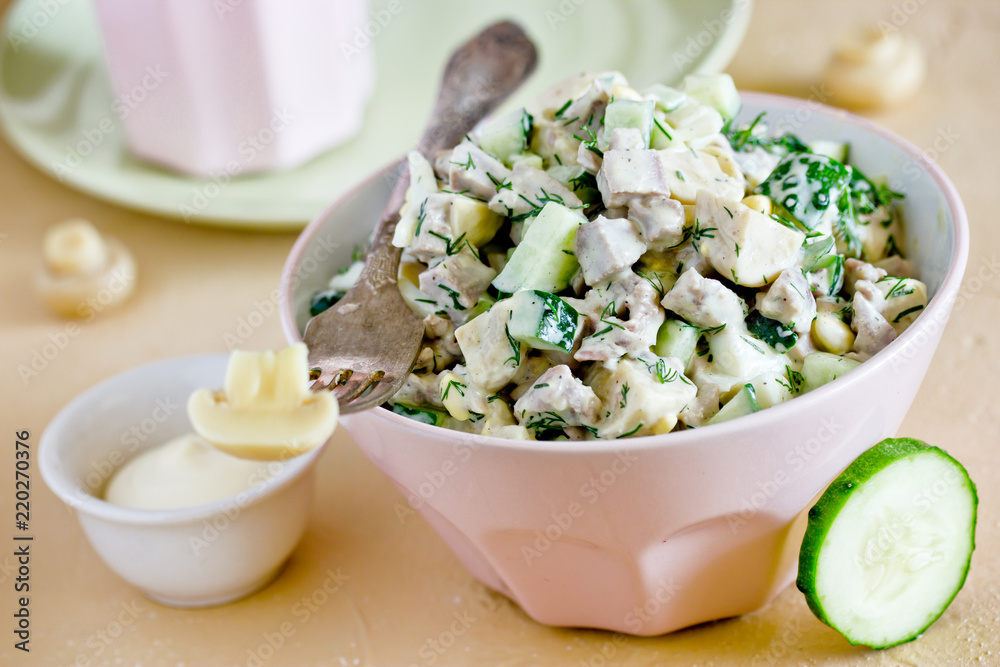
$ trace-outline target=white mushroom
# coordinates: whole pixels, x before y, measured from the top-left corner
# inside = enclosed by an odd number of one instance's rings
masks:
[[[91,223],[82,219],[72,219],[54,225],[46,233],[43,248],[43,269],[38,280],[38,288],[41,298],[52,310],[65,317],[92,317],[102,310],[122,302],[133,292],[136,280],[136,264],[131,254],[123,244],[112,238],[104,239]]]
[[[858,108],[882,107],[897,103],[913,95],[922,84],[926,68],[924,56],[919,44],[914,38],[896,31],[887,31],[873,28],[856,36],[836,52],[823,74],[823,81],[833,100],[839,105]]]

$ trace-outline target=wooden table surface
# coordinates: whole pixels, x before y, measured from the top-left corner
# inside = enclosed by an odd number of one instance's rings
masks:
[[[978,545],[967,584],[941,619],[918,641],[882,652],[852,646],[812,616],[799,592],[790,587],[764,610],[655,638],[626,638],[603,632],[543,627],[471,579],[419,515],[397,519],[398,492],[360,453],[348,436],[339,431],[319,463],[317,492],[307,534],[282,575],[266,589],[237,603],[204,610],[178,610],[151,602],[108,570],[91,549],[73,516],[42,483],[34,466],[30,587],[31,653],[14,650],[13,617],[16,601],[13,526],[0,531],[0,664],[246,665],[460,665],[464,664],[671,665],[1000,665],[1000,464],[998,460],[1000,325],[1000,227],[992,210],[998,192],[1000,3],[893,0],[837,2],[758,0],[746,39],[729,69],[741,88],[820,98],[819,74],[836,41],[856,27],[884,21],[918,37],[929,57],[928,79],[917,96],[899,107],[867,115],[925,149],[952,178],[968,209],[973,243],[962,294],[926,379],[900,432],[946,448],[967,466],[980,491]],[[13,523],[14,433],[28,429],[33,446],[54,414],[75,395],[104,378],[149,361],[177,355],[227,350],[227,336],[238,335],[248,349],[274,348],[285,344],[271,299],[295,235],[237,231],[184,224],[122,209],[69,189],[34,168],[0,142],[0,340],[2,425],[0,515]],[[140,268],[139,290],[125,308],[100,315],[67,335],[67,323],[48,313],[33,293],[43,233],[50,224],[75,215],[86,217],[133,249]],[[337,594],[318,596],[331,572],[347,577]],[[59,349],[37,361],[37,376],[19,373],[52,341]]]

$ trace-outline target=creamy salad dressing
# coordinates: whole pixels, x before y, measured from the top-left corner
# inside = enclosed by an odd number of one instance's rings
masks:
[[[106,488],[104,497],[109,503],[134,509],[157,510],[175,509],[210,503],[237,495],[269,479],[283,468],[283,463],[250,461],[225,454],[207,444],[194,434],[186,434],[142,453],[125,463],[114,475]]]

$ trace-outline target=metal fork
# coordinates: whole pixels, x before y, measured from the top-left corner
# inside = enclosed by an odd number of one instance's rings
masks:
[[[422,321],[411,310],[400,295],[396,282],[401,250],[391,243],[409,182],[409,174],[405,159],[400,168],[400,175],[386,205],[362,272],[355,286],[334,306],[309,320],[303,336],[308,348],[313,390],[331,388],[338,399],[342,414],[363,410],[382,404],[402,386],[420,351],[424,330]],[[417,148],[419,152],[433,162],[436,151],[453,146],[529,76],[537,63],[537,50],[519,26],[509,21],[490,26],[453,53],[446,67],[436,104]]]

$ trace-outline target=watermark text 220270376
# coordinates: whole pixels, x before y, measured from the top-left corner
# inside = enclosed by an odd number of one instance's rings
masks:
[[[15,432],[14,455],[14,479],[15,485],[14,526],[17,531],[13,537],[14,554],[17,561],[17,575],[13,581],[13,588],[16,599],[16,610],[13,615],[15,640],[14,648],[29,653],[30,633],[30,611],[29,607],[30,577],[30,549],[32,537],[27,532],[30,526],[30,474],[31,452],[29,440],[31,433],[27,430]]]

